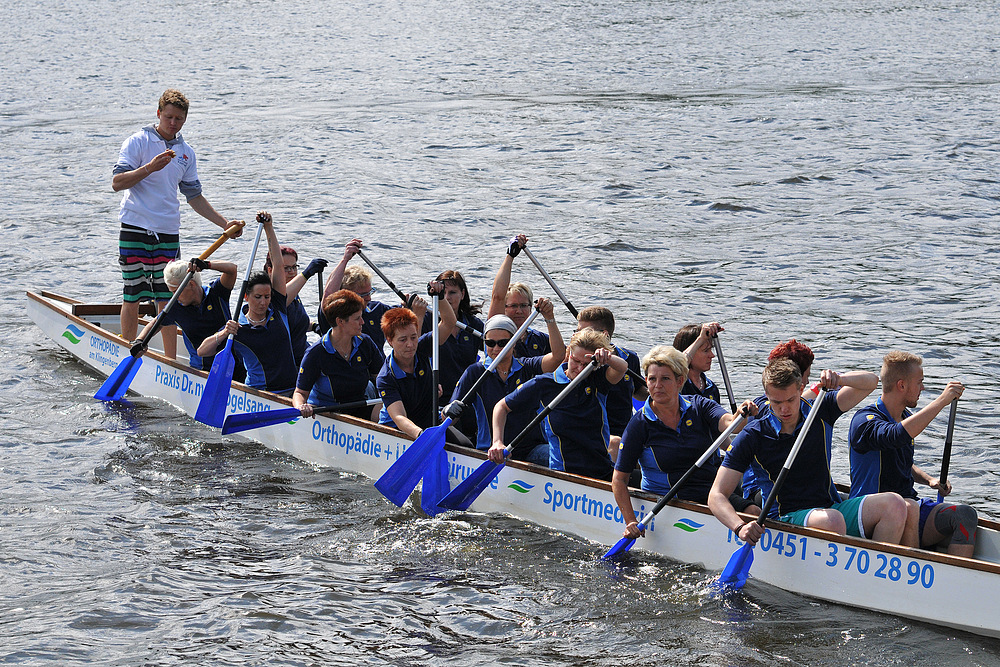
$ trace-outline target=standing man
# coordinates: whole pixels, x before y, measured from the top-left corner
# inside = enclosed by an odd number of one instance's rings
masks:
[[[883,493],[842,500],[833,482],[830,471],[832,428],[836,420],[866,397],[878,386],[878,376],[873,373],[858,371],[842,374],[825,369],[820,376],[820,385],[828,390],[799,452],[779,490],[769,518],[792,524],[895,544],[900,543],[908,510],[905,501],[896,493]],[[764,392],[768,399],[768,406],[758,414],[758,419],[745,426],[732,445],[717,473],[708,501],[709,507],[717,519],[743,540],[755,544],[763,533],[763,528],[756,522],[745,522],[736,512],[728,497],[737,487],[751,461],[758,461],[767,477],[761,480],[764,498],[769,494],[812,406],[802,396],[803,384],[800,368],[790,359],[777,359],[768,363],[762,375]]]
[[[120,204],[119,220],[121,224],[119,246],[119,261],[124,283],[121,317],[121,335],[128,342],[137,335],[139,302],[143,300],[155,300],[161,310],[172,294],[163,280],[163,270],[167,263],[179,257],[180,208],[177,193],[178,189],[186,196],[188,204],[199,214],[224,230],[237,222],[228,220],[218,213],[203,195],[197,172],[194,152],[179,133],[186,119],[189,105],[187,98],[177,90],[167,89],[158,101],[157,124],[142,128],[123,143],[113,172],[112,187],[115,192],[126,190]],[[176,326],[163,327],[162,335],[166,356],[176,357]]]
[[[940,395],[919,411],[911,414],[910,409],[915,408],[923,388],[922,358],[916,355],[894,349],[885,355],[881,369],[882,395],[874,404],[858,411],[852,419],[849,436],[851,469],[851,497],[888,491],[900,494],[907,501],[908,515],[902,539],[904,546],[927,548],[945,544],[949,554],[967,557],[973,557],[978,519],[977,510],[967,505],[939,502],[930,498],[919,499],[914,487],[915,480],[947,495],[951,490],[950,484],[930,475],[914,464],[914,440],[942,410],[963,394],[965,386],[956,381],[949,382]]]

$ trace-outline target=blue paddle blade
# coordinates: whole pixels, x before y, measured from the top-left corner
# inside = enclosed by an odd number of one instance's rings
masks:
[[[447,428],[452,422],[451,418],[446,418],[442,424],[425,430],[386,471],[375,483],[375,487],[392,503],[401,507],[419,482],[427,465],[433,461],[433,455],[444,447]]]
[[[640,412],[643,408],[645,404],[645,400],[640,400],[633,397],[632,402],[633,412]]]
[[[631,538],[623,537],[601,557],[604,560],[610,560],[619,557],[629,551],[636,542],[636,538]]]
[[[719,584],[734,589],[741,589],[744,585],[748,577],[750,568],[753,561],[753,546],[748,543],[746,543],[735,552],[734,552],[719,578]]]
[[[448,470],[447,454],[442,448],[436,455],[434,460],[426,467],[422,480],[421,501],[421,507],[426,514],[434,516],[447,510],[438,504],[450,490]]]
[[[440,501],[439,505],[444,508],[462,511],[466,510],[491,483],[499,473],[503,465],[486,460]]]
[[[229,338],[223,350],[216,354],[195,416],[197,421],[220,429],[224,423],[234,369],[234,359],[232,351],[232,338]]]
[[[288,408],[265,411],[235,414],[226,417],[222,429],[222,435],[260,428],[285,422],[301,416],[301,411],[296,408]]]
[[[116,401],[121,399],[128,390],[132,380],[142,363],[142,356],[131,356],[122,360],[113,372],[98,390],[94,397],[99,400],[106,401]]]

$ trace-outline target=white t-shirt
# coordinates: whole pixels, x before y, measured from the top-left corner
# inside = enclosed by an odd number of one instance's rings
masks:
[[[189,200],[201,194],[201,187],[197,172],[195,153],[179,134],[171,141],[165,141],[155,130],[153,126],[147,126],[129,137],[122,145],[114,173],[135,170],[148,163],[157,155],[170,148],[177,154],[163,170],[153,172],[130,189],[125,190],[120,205],[119,219],[121,223],[132,225],[157,233],[179,234],[180,225],[180,210],[177,192],[179,187]]]

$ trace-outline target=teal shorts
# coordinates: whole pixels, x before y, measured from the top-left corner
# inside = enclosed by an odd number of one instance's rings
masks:
[[[837,511],[844,516],[847,529],[847,534],[856,537],[865,537],[862,518],[862,508],[865,496],[859,496],[835,504],[829,508]],[[779,520],[783,522],[798,526],[806,526],[809,515],[817,508],[796,511],[780,516]]]

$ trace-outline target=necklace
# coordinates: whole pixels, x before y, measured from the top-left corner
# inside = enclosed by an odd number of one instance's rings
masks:
[[[255,326],[259,326],[264,324],[267,320],[266,312],[264,317],[260,320],[255,320],[250,314],[248,310],[246,315],[248,322]]]

